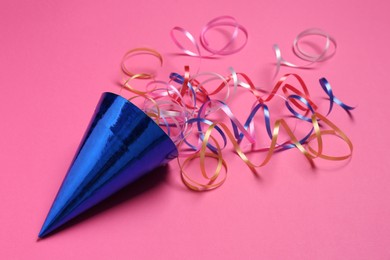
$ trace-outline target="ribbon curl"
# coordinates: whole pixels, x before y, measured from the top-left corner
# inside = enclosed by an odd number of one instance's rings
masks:
[[[248,33],[245,27],[239,24],[235,18],[231,16],[221,16],[213,19],[206,24],[201,30],[199,40],[202,47],[211,54],[205,55],[201,53],[201,49],[196,39],[190,32],[185,29],[181,27],[177,26],[172,29],[170,33],[171,38],[175,45],[185,54],[189,56],[203,58],[211,58],[217,55],[230,55],[238,52],[244,48],[248,41]],[[217,49],[213,48],[210,43],[206,36],[209,31],[215,28],[219,28],[220,27],[233,27],[233,31],[228,37],[228,39],[225,44],[221,48]],[[196,51],[192,51],[184,47],[180,42],[175,35],[177,32],[182,33],[192,44]],[[233,48],[234,45],[237,40],[240,30],[244,36],[244,41],[239,47]]]
[[[293,43],[293,51],[295,55],[301,59],[310,62],[302,65],[298,65],[294,63],[288,61],[283,58],[278,44],[274,44],[273,48],[274,50],[277,62],[276,63],[276,70],[274,76],[275,78],[279,72],[281,66],[286,66],[291,68],[306,69],[312,68],[315,63],[326,61],[335,55],[337,48],[337,43],[335,39],[326,32],[320,29],[316,28],[312,28],[303,31],[296,36]],[[319,54],[313,54],[308,52],[304,50],[300,47],[300,43],[304,37],[309,36],[323,36],[326,40],[325,44]],[[331,44],[333,44],[334,49],[331,53]]]

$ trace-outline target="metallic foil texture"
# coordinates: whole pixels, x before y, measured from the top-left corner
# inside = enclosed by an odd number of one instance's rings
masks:
[[[141,110],[124,98],[112,93],[103,93],[93,117],[75,156],[38,236],[42,238],[51,233],[67,222],[149,172],[157,167],[166,163],[176,157],[178,153],[176,146],[161,128]]]

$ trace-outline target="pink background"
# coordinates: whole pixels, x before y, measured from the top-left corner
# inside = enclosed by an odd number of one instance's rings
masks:
[[[390,259],[390,189],[389,160],[386,148],[389,143],[388,123],[389,113],[388,63],[390,59],[388,26],[390,22],[388,2],[382,0],[362,1],[333,0],[327,1],[244,1],[40,1],[2,0],[0,11],[0,122],[0,259],[330,259]],[[117,91],[116,82],[120,79],[119,62],[126,50],[141,46],[154,47],[164,54],[178,51],[169,38],[169,30],[175,26],[183,26],[196,35],[207,21],[222,14],[234,15],[249,31],[249,43],[243,51],[219,61],[204,64],[202,68],[224,73],[229,65],[250,75],[257,84],[269,89],[273,85],[271,77],[274,68],[273,43],[279,43],[286,58],[295,60],[289,48],[295,36],[305,28],[320,27],[332,34],[339,44],[336,56],[314,70],[306,71],[283,68],[281,73],[298,72],[313,88],[318,88],[317,78],[325,76],[329,79],[337,96],[348,104],[357,105],[352,122],[339,107],[331,117],[351,138],[356,148],[350,163],[321,162],[317,171],[311,170],[305,158],[296,150],[279,154],[265,167],[260,170],[262,178],[256,179],[236,156],[230,163],[228,180],[219,190],[205,193],[190,192],[181,184],[176,164],[172,162],[165,176],[148,180],[155,185],[141,184],[115,198],[90,217],[42,241],[35,240],[85,129],[98,99],[103,91]],[[170,60],[160,75],[164,78],[171,69],[181,70],[189,58],[168,56]],[[141,192],[139,187],[147,188],[147,192]]]

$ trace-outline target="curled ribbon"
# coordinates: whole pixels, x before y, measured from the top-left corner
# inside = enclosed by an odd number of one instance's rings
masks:
[[[183,28],[177,26],[172,29],[170,33],[171,38],[176,46],[189,56],[205,58],[209,58],[213,57],[217,55],[228,55],[236,53],[243,49],[247,43],[248,39],[248,33],[245,27],[239,24],[235,18],[231,16],[220,16],[209,21],[202,29],[200,35],[200,42],[202,47],[210,53],[209,55],[204,55],[201,53],[201,49],[196,39],[190,32]],[[221,27],[233,27],[233,31],[228,37],[228,39],[225,44],[221,48],[217,49],[213,48],[210,43],[206,36],[209,31],[216,28],[220,28]],[[182,33],[191,43],[195,47],[195,52],[188,49],[183,46],[174,34],[178,32]],[[238,37],[240,30],[244,35],[244,40],[242,44],[238,47],[233,47]]]
[[[150,79],[155,77],[155,75],[150,73],[137,73],[137,74],[130,71],[126,66],[125,62],[131,57],[135,55],[140,55],[142,54],[151,55],[155,57],[159,60],[161,67],[163,64],[163,58],[161,54],[155,50],[150,48],[136,48],[130,50],[126,52],[122,59],[121,64],[121,68],[124,74],[130,77],[133,77],[137,75],[137,78],[142,79]]]
[[[278,74],[281,66],[285,66],[293,68],[305,69],[309,69],[316,63],[324,61],[329,59],[334,56],[337,48],[337,43],[335,39],[326,32],[320,29],[316,28],[312,28],[303,31],[296,36],[293,43],[293,51],[295,55],[301,59],[310,62],[303,65],[298,65],[288,61],[283,58],[279,46],[275,43],[273,47],[277,61],[276,65],[276,69],[275,76]],[[308,36],[323,36],[326,40],[325,44],[319,54],[313,54],[306,51],[300,46],[300,43],[304,37]],[[332,43],[334,46],[334,50],[330,53]]]

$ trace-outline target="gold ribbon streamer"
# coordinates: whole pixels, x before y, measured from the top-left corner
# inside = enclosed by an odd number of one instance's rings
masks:
[[[134,73],[128,70],[125,64],[126,60],[127,60],[132,56],[140,54],[144,54],[151,55],[155,57],[159,60],[161,67],[163,64],[163,58],[161,54],[155,50],[150,48],[147,48],[141,47],[139,48],[135,48],[130,50],[126,52],[122,59],[121,64],[121,68],[124,74],[131,77],[138,75],[138,77],[136,78],[143,79],[150,79],[155,77],[155,75],[150,73]]]
[[[275,122],[273,130],[271,142],[265,158],[261,163],[256,164],[251,161],[242,150],[230,129],[223,122],[214,123],[208,127],[203,140],[201,148],[198,152],[187,158],[182,164],[178,158],[178,160],[182,178],[185,185],[189,188],[197,191],[214,189],[222,185],[226,178],[226,173],[220,182],[214,183],[214,182],[219,176],[223,165],[226,171],[227,167],[222,155],[222,151],[220,146],[216,139],[211,135],[213,129],[217,126],[222,129],[232,144],[235,151],[253,173],[257,173],[256,169],[265,165],[271,160],[273,154],[278,147],[277,142],[282,127],[290,138],[290,141],[309,161],[314,166],[313,159],[318,158],[322,158],[328,160],[344,160],[348,158],[352,155],[353,147],[352,143],[345,133],[340,130],[337,126],[324,116],[316,112],[311,116],[314,132],[309,138],[306,144],[307,148],[297,140],[298,139],[293,132],[284,119],[280,119]],[[349,154],[341,156],[331,156],[323,154],[323,143],[322,136],[325,135],[334,135],[342,139],[348,146],[350,150]],[[184,169],[188,162],[196,158],[200,158],[200,167],[203,178],[207,179],[209,183],[205,184],[199,183],[188,176]],[[208,177],[205,165],[205,158],[208,157],[218,159],[218,165],[212,177]],[[214,143],[217,149],[216,154],[208,152],[206,151],[210,138]],[[330,126],[331,130],[321,130],[318,122],[320,119],[323,124]],[[317,140],[317,151],[310,144],[313,140]]]
[[[220,146],[214,137],[211,136],[211,130],[206,133],[207,137],[207,142],[210,138],[214,141],[217,148],[217,154],[206,152],[206,144],[208,143],[203,142],[201,150],[186,158],[182,164],[178,156],[178,164],[180,168],[181,178],[183,182],[186,186],[192,190],[197,191],[201,191],[214,189],[222,185],[226,179],[227,175],[227,165],[222,155],[222,151]],[[205,185],[191,178],[184,169],[187,164],[196,158],[200,158],[200,167],[203,178],[209,181]],[[217,159],[218,161],[217,167],[211,177],[209,177],[206,171],[205,161],[206,157],[211,158]],[[219,182],[214,183],[220,175],[223,166],[225,170],[225,174]]]

